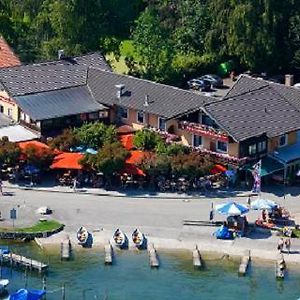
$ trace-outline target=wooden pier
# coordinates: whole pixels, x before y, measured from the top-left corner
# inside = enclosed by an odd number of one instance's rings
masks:
[[[0,258],[2,262],[8,264],[12,267],[27,268],[38,271],[41,273],[47,271],[48,267],[48,265],[33,259],[25,257],[21,255],[15,254],[11,252],[8,254],[0,254]]]
[[[72,252],[72,245],[69,237],[67,236],[61,243],[61,260],[69,260],[71,258]]]
[[[275,268],[275,275],[277,279],[284,279],[286,271],[286,263],[285,261],[282,253],[281,252],[277,258]]]
[[[107,243],[104,248],[105,252],[105,264],[108,265],[112,265],[113,263],[113,249],[109,241],[108,245]]]
[[[158,257],[157,252],[153,244],[150,244],[148,248],[149,258],[150,267],[153,268],[159,268],[159,261]]]
[[[251,257],[250,254],[250,250],[247,250],[245,254],[241,259],[241,262],[239,268],[238,274],[242,276],[245,276],[250,262]]]
[[[196,268],[201,268],[203,267],[202,262],[201,255],[197,245],[196,244],[195,248],[192,253],[193,259],[193,266]]]

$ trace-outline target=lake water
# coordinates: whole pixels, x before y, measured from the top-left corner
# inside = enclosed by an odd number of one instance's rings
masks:
[[[253,262],[249,274],[245,277],[238,277],[237,273],[238,267],[238,261],[211,257],[206,257],[204,270],[195,270],[192,266],[191,253],[187,251],[177,252],[159,252],[161,266],[158,270],[149,268],[147,252],[123,251],[117,251],[114,266],[104,266],[104,253],[95,249],[85,249],[74,253],[74,261],[60,262],[58,254],[59,250],[53,251],[58,253],[44,252],[30,244],[13,244],[14,250],[19,253],[41,259],[45,262],[49,262],[50,268],[47,278],[47,300],[60,300],[62,283],[66,286],[66,300],[87,299],[145,300],[159,299],[164,300],[187,300],[196,299],[203,300],[256,299],[261,300],[296,299],[300,298],[300,272],[295,265],[290,268],[285,281],[276,281],[274,263],[261,263]],[[2,278],[8,278],[11,282],[9,288],[11,292],[25,286],[25,272],[2,268]],[[41,288],[43,279],[35,272],[28,273],[27,282],[28,288]]]

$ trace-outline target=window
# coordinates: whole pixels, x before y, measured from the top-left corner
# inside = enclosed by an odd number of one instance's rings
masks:
[[[255,155],[256,153],[256,144],[251,144],[253,145],[249,145],[248,151],[249,155]]]
[[[123,107],[118,107],[118,114],[121,118],[126,119],[128,118],[128,109],[127,109]]]
[[[166,120],[162,118],[158,118],[158,126],[160,130],[165,131],[166,131]]]
[[[0,112],[3,113],[4,112],[4,108],[1,104],[0,106]]]
[[[89,120],[97,120],[99,116],[99,113],[97,112],[91,112],[93,113],[89,113],[88,116]]]
[[[193,135],[193,147],[198,147],[202,145],[202,136],[197,135]]]
[[[285,134],[279,137],[279,147],[282,147],[286,145],[287,143],[287,135]]]
[[[12,117],[13,113],[13,110],[10,108],[8,108],[8,116],[11,117]]]
[[[228,145],[227,142],[217,141],[217,146],[216,144],[217,151],[222,152],[223,152],[227,153],[228,149]]]
[[[137,122],[140,123],[144,123],[144,112],[142,111],[137,111]]]
[[[267,151],[266,150],[267,146],[266,141],[261,141],[263,142],[259,142],[258,145],[258,151],[259,153]]]

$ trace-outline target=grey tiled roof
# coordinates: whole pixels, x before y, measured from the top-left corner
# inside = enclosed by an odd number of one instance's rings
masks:
[[[248,93],[257,90],[266,86],[268,86],[268,82],[265,81],[260,79],[255,79],[249,76],[245,75],[241,75],[235,83],[224,97],[225,98],[229,98]]]
[[[94,68],[90,68],[88,74],[88,86],[93,95],[95,100],[106,105],[111,106],[115,104],[124,107],[143,111],[161,116],[165,118],[172,118],[185,113],[189,111],[199,109],[205,104],[215,100],[214,98],[201,95],[174,87],[156,83],[146,80],[140,79],[125,75],[121,75],[103,71]],[[121,84],[125,84],[125,94],[119,100],[117,97],[117,89],[115,86]],[[144,105],[146,95],[149,95],[149,106]]]
[[[4,86],[4,89],[12,96],[16,96],[47,91],[82,85],[86,84],[87,70],[89,66],[94,66],[109,71],[111,70],[100,53],[95,53],[71,58],[67,58],[56,61],[39,63],[37,64],[23,65],[15,67],[3,68],[0,69],[0,88]]]
[[[300,129],[300,112],[275,89],[273,85],[265,81],[245,78],[246,80],[240,80],[236,83],[232,97],[227,96],[221,101],[209,104],[205,106],[205,110],[237,141],[244,140],[248,138],[266,133],[268,137],[274,137],[292,131]],[[246,92],[250,86],[254,90]]]
[[[44,92],[28,95],[18,96],[14,98],[20,108],[34,120],[41,120],[48,119],[77,114],[84,113],[92,112],[100,110],[105,109],[105,107],[94,100],[86,86],[81,86],[79,87],[74,87],[53,91]]]

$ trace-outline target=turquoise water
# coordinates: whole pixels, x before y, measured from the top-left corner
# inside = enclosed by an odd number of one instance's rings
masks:
[[[160,299],[165,300],[218,299],[222,300],[237,299],[259,299],[269,300],[285,299],[298,299],[300,295],[300,272],[296,267],[290,268],[287,278],[283,281],[276,281],[274,274],[274,263],[265,263],[263,267],[253,262],[249,274],[245,277],[237,277],[238,262],[231,260],[222,260],[210,257],[206,259],[206,265],[204,270],[195,270],[192,266],[191,254],[187,252],[166,253],[160,251],[161,266],[158,270],[149,268],[147,252],[121,251],[116,252],[115,262],[114,266],[104,266],[104,253],[96,250],[87,249],[74,253],[74,261],[60,262],[58,255],[59,249],[56,254],[45,253],[30,244],[14,245],[15,251],[24,254],[29,254],[35,258],[41,258],[45,261],[50,263],[50,268],[47,279],[47,287],[49,293],[46,300],[61,300],[61,291],[51,292],[61,288],[63,282],[66,287],[66,300],[87,299],[147,300]],[[3,277],[11,280],[10,291],[24,287],[25,283],[24,271],[16,271],[9,268],[3,268],[2,273]],[[27,283],[29,288],[42,288],[42,279],[36,272],[28,273]]]

